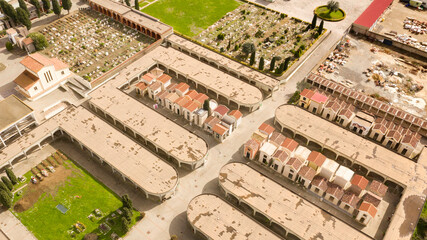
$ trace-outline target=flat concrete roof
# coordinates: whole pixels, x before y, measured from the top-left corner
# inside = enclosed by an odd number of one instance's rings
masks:
[[[128,18],[127,19],[146,27],[157,32],[157,33],[162,34],[170,30],[172,30],[172,27],[167,25],[152,17],[141,12],[129,11],[122,16],[126,18]]]
[[[379,174],[383,174],[389,179],[401,184],[405,189],[393,215],[384,239],[390,240],[401,239],[410,239],[414,230],[426,199],[427,187],[427,150],[425,147],[419,157],[417,162],[412,161],[375,143],[349,131],[305,110],[293,105],[283,105],[276,109],[275,120],[281,125],[306,136],[341,155],[346,156],[358,164],[362,165]]]
[[[103,6],[103,7],[111,10],[117,13],[122,14],[126,13],[126,12],[130,11],[130,8],[121,3],[109,0],[91,0],[89,1],[95,3],[98,5]]]
[[[250,240],[269,239],[267,240],[281,239],[274,234],[239,211],[217,196],[210,194],[202,194],[192,199],[187,208],[187,218],[191,225],[204,234],[213,240],[220,240],[241,239]]]
[[[137,61],[121,71],[119,75],[100,87],[90,94],[91,98],[90,102],[110,115],[117,119],[128,127],[132,129],[137,133],[147,139],[166,152],[176,158],[179,162],[192,163],[202,160],[208,152],[208,144],[201,138],[187,130],[131,97],[116,87],[126,83],[126,77],[133,73],[136,69],[132,65],[140,63]]]
[[[261,84],[266,86],[271,89],[275,89],[281,82],[277,80],[239,63],[219,54],[212,51],[197,44],[183,38],[174,34],[168,37],[167,40],[184,48],[195,52],[203,56],[207,59],[214,61],[218,64],[225,66],[245,76],[251,80],[253,80]]]
[[[219,183],[225,191],[232,194],[248,204],[264,215],[269,217],[276,223],[283,226],[286,230],[303,239],[326,239],[336,240],[340,239],[347,240],[351,240],[372,239],[316,206],[288,190],[245,164],[239,163],[230,163],[221,168],[219,175]]]
[[[233,101],[242,106],[253,106],[260,103],[263,99],[261,91],[257,88],[217,69],[183,53],[170,47],[166,48],[162,46],[159,46],[149,54],[152,59],[161,64],[190,78],[200,84]]]
[[[76,108],[72,107],[55,116],[20,138],[4,149],[0,151],[0,164],[1,166],[21,153],[25,149],[35,144],[45,137],[50,135],[54,130],[61,129],[80,142],[110,165],[126,176],[148,193],[157,195],[167,193],[175,189],[178,182],[178,174],[175,169],[142,147],[114,128],[82,107]]]
[[[33,112],[33,109],[31,108],[20,100],[14,95],[12,95],[0,101],[0,132],[8,128]]]

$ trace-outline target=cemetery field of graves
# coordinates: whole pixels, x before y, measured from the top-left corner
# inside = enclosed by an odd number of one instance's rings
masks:
[[[82,239],[87,233],[95,233],[101,236],[97,239],[114,239],[110,235],[121,237],[125,234],[122,227],[121,218],[122,203],[120,198],[104,185],[96,180],[88,173],[70,160],[65,160],[55,168],[55,172],[51,173],[42,180],[34,184],[28,181],[27,186],[16,194],[14,200],[13,213],[34,235],[38,239],[54,240],[59,239]],[[130,226],[135,224],[140,215],[138,211],[132,210],[134,212]]]
[[[276,57],[276,62],[280,62],[289,57],[294,60],[300,57],[313,43],[319,36],[317,28],[311,30],[309,24],[297,19],[292,18],[283,14],[261,8],[254,5],[246,3],[241,5],[204,31],[195,37],[196,40],[240,61],[250,63],[250,57],[245,55],[242,51],[242,45],[245,43],[253,43],[256,49],[255,62],[254,67],[258,67],[259,60],[262,56],[265,61],[265,69],[269,69],[269,64],[274,57]]]
[[[118,65],[155,41],[155,40],[144,35],[106,16],[91,10],[82,10],[54,22],[39,31],[46,37],[49,42],[49,47],[43,50],[44,54],[50,57],[56,57],[69,65],[71,71],[89,81],[94,80],[102,75],[110,69]]]

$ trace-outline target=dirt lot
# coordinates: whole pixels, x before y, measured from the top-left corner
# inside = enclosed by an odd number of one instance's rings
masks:
[[[419,60],[400,53],[368,41],[349,35],[347,41],[350,46],[343,48],[343,54],[349,56],[341,58],[346,62],[343,65],[335,62],[331,64],[331,60],[327,60],[323,66],[323,70],[318,70],[321,75],[341,83],[351,88],[360,90],[369,94],[373,94],[383,97],[392,104],[416,115],[423,117],[427,116],[426,108],[427,94],[427,65],[425,60]],[[380,81],[374,83],[379,75]],[[333,67],[326,70],[328,65]],[[379,82],[383,86],[376,86]],[[418,89],[414,90],[416,86]]]
[[[60,186],[65,182],[67,178],[73,174],[73,170],[65,168],[65,167],[61,165],[56,168],[54,173],[50,173],[48,177],[44,178],[43,181],[39,182],[36,184],[28,183],[27,189],[26,189],[23,197],[16,203],[14,207],[14,211],[18,212],[22,212],[27,210],[31,208],[38,200],[42,194],[46,193],[54,196],[59,186]]]
[[[423,11],[413,8],[405,7],[404,3],[399,2],[399,0],[394,0],[392,6],[385,12],[376,25],[374,31],[375,32],[383,34],[388,33],[391,31],[395,31],[399,34],[406,34],[411,36],[422,42],[427,42],[427,34],[413,34],[408,30],[403,28],[404,24],[403,23],[406,18],[409,17],[413,18],[419,21],[427,22],[427,11]],[[382,21],[380,20],[385,19]]]

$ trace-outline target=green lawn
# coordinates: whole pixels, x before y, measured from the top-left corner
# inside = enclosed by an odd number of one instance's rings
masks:
[[[191,37],[196,35],[220,19],[222,16],[238,7],[241,3],[235,0],[195,0],[191,1],[185,0],[160,0],[143,9],[142,11],[159,19],[163,22],[173,27],[175,31],[176,31]]]
[[[344,19],[345,15],[344,11],[340,9],[338,11],[332,12],[325,6],[320,6],[322,7],[318,7],[315,11],[316,15],[325,20],[336,21],[338,21]]]
[[[113,229],[104,235],[100,236],[100,239],[110,239],[110,236],[113,231],[120,236],[124,235],[121,229],[120,216],[112,218],[111,214],[122,206],[121,199],[105,186],[92,177],[89,173],[77,166],[69,160],[64,162],[65,167],[73,170],[73,174],[61,185],[56,188],[53,194],[49,194],[43,193],[34,205],[29,209],[23,212],[17,213],[12,210],[12,213],[19,218],[24,225],[39,239],[82,239],[85,234],[93,232],[99,234],[98,226],[108,218],[112,219],[109,225]],[[72,238],[68,232],[75,229],[71,226],[78,221],[86,225],[86,230]],[[101,210],[102,216],[93,221],[87,218],[97,208]],[[68,210],[64,215],[55,207],[59,204],[64,205]],[[134,217],[132,221],[132,225],[136,223],[136,219],[140,214],[134,210]],[[29,187],[23,188],[23,195],[17,198],[25,197]]]
[[[427,203],[426,203],[423,208],[419,221],[412,237],[412,240],[420,240],[425,239],[426,235],[427,227]]]

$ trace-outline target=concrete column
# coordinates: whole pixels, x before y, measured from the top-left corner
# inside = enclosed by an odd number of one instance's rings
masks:
[[[0,139],[4,147],[6,147],[7,146],[4,141],[2,137],[0,135]]]
[[[20,136],[22,136],[21,132],[17,125],[18,124],[14,124],[14,125],[16,128]]]
[[[42,149],[40,142],[37,144],[40,150]]]

